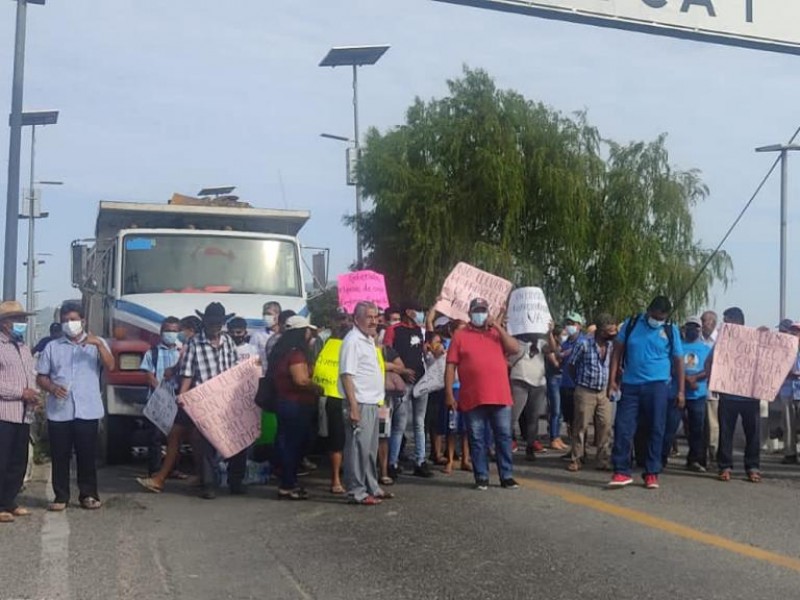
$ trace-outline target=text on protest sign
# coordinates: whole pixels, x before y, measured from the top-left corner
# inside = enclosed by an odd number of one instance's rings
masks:
[[[177,413],[177,406],[173,386],[171,382],[165,382],[160,385],[151,395],[143,411],[143,415],[159,429],[165,435],[169,435],[174,423]]]
[[[387,309],[389,305],[384,275],[370,270],[363,270],[339,275],[337,280],[339,305],[345,308],[351,314],[359,302],[372,302],[382,309]]]
[[[179,396],[178,401],[203,435],[226,460],[250,446],[260,436],[261,418],[261,410],[254,401],[262,371],[257,359],[250,359]]]
[[[457,264],[445,280],[441,293],[441,299],[436,305],[436,310],[452,319],[469,320],[468,311],[470,301],[475,298],[483,298],[490,304],[490,316],[497,318],[506,306],[509,293],[513,287],[511,282],[462,262]]]
[[[762,330],[726,323],[720,331],[713,352],[713,363],[709,386],[712,391],[768,401],[774,400],[778,393],[782,384],[794,365],[798,352],[798,339],[789,335],[767,330]]]
[[[330,398],[342,398],[338,384],[340,374],[339,371],[339,365],[340,353],[343,341],[339,339],[328,339],[317,358],[314,368],[312,380],[323,389],[323,395]],[[376,352],[382,371],[385,371],[385,365],[381,349],[376,347]]]
[[[535,287],[525,287],[516,289],[512,292],[509,298],[507,314],[509,335],[529,334],[540,334],[547,333],[552,319],[547,301],[541,288]]]

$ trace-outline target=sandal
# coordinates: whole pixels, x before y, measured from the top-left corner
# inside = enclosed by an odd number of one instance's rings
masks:
[[[11,523],[15,521],[15,519],[14,515],[10,512],[2,511],[4,512],[0,512],[0,523]]]
[[[51,512],[64,512],[67,508],[67,502],[55,502],[50,504],[49,503],[47,510]]]
[[[446,457],[442,456],[443,457],[437,457],[433,462],[438,466],[443,466],[448,465],[449,461]]]
[[[28,509],[23,507],[18,507],[11,511],[11,514],[15,517],[24,517],[29,516],[33,513]]]
[[[95,498],[90,496],[85,498],[81,500],[80,504],[83,509],[90,510],[95,510],[101,508],[102,504],[99,500]]]
[[[382,494],[374,496],[376,499],[381,500],[390,500],[395,498],[395,494],[391,492],[383,492]]]
[[[310,497],[307,491],[301,488],[297,488],[297,489],[289,491],[278,489],[278,500],[290,500],[297,501],[306,500]]]
[[[367,496],[361,500],[358,500],[352,497],[349,501],[350,504],[354,504],[366,506],[374,506],[378,505],[382,502],[381,498],[373,496]]]
[[[731,472],[729,469],[725,469],[719,473],[718,478],[721,481],[725,482],[729,482],[731,479]]]
[[[136,478],[137,483],[149,491],[155,493],[161,493],[164,489],[156,483],[154,479],[150,478]]]
[[[176,469],[172,471],[169,475],[170,480],[171,479],[180,480],[185,480],[189,479],[189,475],[186,474],[181,471]]]
[[[577,472],[581,470],[581,466],[580,462],[576,461],[571,461],[568,465],[566,469],[571,472]]]
[[[755,483],[761,483],[762,479],[762,477],[759,471],[754,470],[747,472],[747,477],[750,482]]]
[[[346,494],[346,491],[343,486],[339,485],[335,486],[330,487],[330,493],[334,495],[342,495]]]
[[[388,486],[394,485],[395,481],[390,477],[386,476],[379,478],[379,482],[381,485]]]
[[[460,468],[461,471],[469,472],[473,472],[473,468],[471,463],[463,463],[462,461]]]

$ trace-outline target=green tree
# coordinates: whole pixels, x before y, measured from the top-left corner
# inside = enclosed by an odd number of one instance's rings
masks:
[[[519,284],[543,286],[555,313],[576,309],[592,315],[603,309],[620,316],[639,310],[652,296],[662,293],[679,300],[710,253],[694,240],[691,209],[709,193],[696,171],[675,171],[669,163],[664,135],[652,142],[621,145],[603,138],[581,113],[570,117],[512,91],[498,89],[487,73],[465,68],[463,78],[448,82],[449,96],[425,102],[418,98],[408,110],[405,123],[384,133],[370,129],[359,171],[365,194],[374,200],[373,208],[362,215],[361,228],[369,253],[366,265],[386,275],[391,298],[417,297],[432,302],[454,263],[465,261]],[[719,253],[686,297],[678,311],[690,313],[707,302],[709,287],[717,280],[726,285],[731,267],[730,257]]]

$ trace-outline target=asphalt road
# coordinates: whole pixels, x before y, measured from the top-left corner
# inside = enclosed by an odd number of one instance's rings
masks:
[[[299,503],[276,501],[274,485],[254,487],[246,498],[222,495],[215,501],[200,500],[183,482],[174,482],[166,493],[157,496],[140,490],[133,479],[140,472],[136,465],[101,470],[101,487],[106,507],[94,513],[72,507],[64,514],[45,513],[47,467],[39,469],[23,500],[37,512],[31,517],[0,528],[0,599],[311,599],[428,599],[483,598],[736,600],[800,598],[800,529],[797,525],[800,467],[784,467],[772,456],[765,458],[765,482],[756,486],[739,477],[728,483],[682,471],[679,460],[662,478],[662,489],[651,492],[638,485],[614,492],[604,489],[608,474],[587,470],[573,476],[552,452],[530,466],[517,457],[521,490],[505,490],[495,485],[485,492],[472,491],[470,475],[463,473],[426,480],[405,478],[392,489],[398,497],[378,507],[355,507],[329,495],[322,476],[306,480],[313,499]]]

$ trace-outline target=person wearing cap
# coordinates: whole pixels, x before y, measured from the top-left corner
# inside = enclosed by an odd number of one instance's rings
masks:
[[[608,485],[615,489],[631,484],[631,450],[637,426],[643,427],[647,434],[647,448],[643,475],[645,487],[652,490],[659,487],[658,475],[663,469],[662,458],[664,434],[670,391],[670,380],[675,377],[678,387],[674,400],[681,409],[684,405],[684,376],[683,349],[678,328],[667,320],[673,306],[667,297],[657,296],[650,304],[646,312],[627,318],[621,327],[615,342],[609,377],[609,397],[621,391],[615,418],[612,457],[613,476]],[[618,375],[622,371],[621,384]]]
[[[551,448],[558,450],[567,450],[568,446],[560,438],[560,421],[562,417],[567,426],[569,435],[573,436],[571,431],[574,418],[574,400],[576,385],[567,367],[561,371],[562,374],[559,393],[560,405],[551,409]],[[558,357],[560,364],[567,365],[575,348],[582,340],[584,336],[582,330],[584,323],[583,317],[578,312],[572,312],[565,317],[564,330],[567,336],[565,340],[561,342]]]
[[[298,473],[311,433],[314,416],[322,389],[312,381],[312,364],[309,343],[316,329],[306,317],[294,315],[286,319],[283,332],[269,355],[269,367],[267,375],[273,379],[277,397],[276,415],[278,420],[277,447],[281,465],[280,484],[278,490],[278,499],[303,500],[308,498],[308,492],[298,485]]]
[[[86,509],[96,509],[101,507],[98,491],[96,462],[99,421],[105,415],[100,386],[101,370],[114,371],[115,360],[105,341],[86,331],[85,317],[82,306],[78,303],[67,302],[62,305],[59,312],[64,336],[48,344],[39,357],[37,365],[37,381],[40,388],[47,392],[47,413],[52,472],[52,482],[55,499],[49,506],[49,510],[58,512],[67,509],[70,497],[70,463],[75,452],[80,505]]]
[[[377,457],[379,442],[379,406],[385,399],[385,379],[376,347],[378,307],[370,302],[358,302],[354,312],[354,327],[343,340],[339,360],[339,393],[346,401],[344,410],[345,420],[344,471],[346,492],[351,503],[368,506],[380,504],[382,500],[393,497],[392,493],[384,492],[379,485],[377,470]]]
[[[702,337],[702,318],[694,316],[687,319],[684,325],[684,335],[682,344],[684,353],[685,408],[681,409],[676,405],[669,406],[662,455],[662,463],[666,465],[678,428],[682,420],[687,424],[687,435],[689,447],[686,463],[687,468],[692,471],[703,473],[707,470],[707,453],[704,436],[709,373],[705,369],[708,356],[711,352],[711,348]],[[677,390],[677,381],[673,380],[673,397]]]
[[[0,302],[0,523],[11,523],[17,518],[31,515],[29,510],[16,504],[17,496],[22,487],[28,464],[28,445],[30,430],[30,423],[39,400],[33,356],[24,341],[27,330],[27,314],[18,301]]]
[[[202,330],[188,341],[179,370],[181,381],[179,395],[187,392],[192,388],[208,381],[235,366],[238,361],[235,344],[230,336],[223,332],[223,326],[235,315],[226,313],[224,306],[218,302],[211,302],[203,312],[196,311],[202,322]],[[205,499],[212,499],[216,498],[218,455],[213,445],[200,434],[198,470],[201,474],[203,485],[201,497]],[[228,460],[228,483],[231,494],[238,495],[246,493],[246,489],[243,484],[246,468],[246,449]]]
[[[392,347],[397,352],[408,371],[404,377],[408,385],[404,397],[393,406],[389,461],[389,476],[395,480],[399,474],[399,457],[409,415],[411,412],[414,436],[414,468],[413,475],[426,478],[432,477],[433,473],[426,459],[426,440],[425,421],[428,399],[427,393],[416,398],[413,393],[413,385],[425,372],[425,337],[421,328],[425,321],[425,314],[420,303],[413,301],[403,305],[400,325],[386,331],[384,345]]]
[[[496,446],[496,457],[501,486],[513,490],[519,486],[513,477],[511,417],[513,403],[508,372],[507,357],[518,353],[520,349],[519,342],[502,327],[501,320],[490,318],[488,302],[480,297],[470,301],[469,310],[470,322],[468,326],[454,334],[447,356],[447,365],[445,375],[445,390],[447,406],[452,409],[457,409],[464,415],[469,438],[476,490],[487,490],[489,483],[488,450],[485,439],[485,431],[490,428],[494,434]],[[452,391],[457,369],[461,385],[458,404]]]
[[[730,394],[720,393],[718,415],[720,431],[717,455],[718,477],[720,481],[727,482],[731,480],[733,465],[733,443],[737,420],[741,417],[742,428],[745,435],[745,445],[744,464],[748,480],[754,483],[760,483],[762,479],[760,469],[760,399]],[[723,323],[745,326],[745,317],[743,311],[738,307],[730,307],[723,312]],[[710,374],[713,365],[714,351],[707,357],[705,371]]]
[[[779,392],[779,397],[781,401],[784,433],[784,457],[781,464],[798,464],[797,445],[797,423],[798,401],[800,401],[800,347],[794,367],[785,380]],[[800,323],[794,322],[790,319],[784,319],[779,325],[779,331],[800,338]]]

